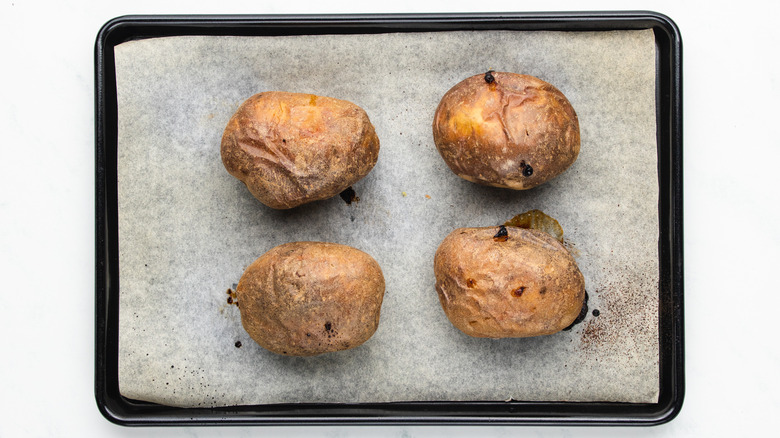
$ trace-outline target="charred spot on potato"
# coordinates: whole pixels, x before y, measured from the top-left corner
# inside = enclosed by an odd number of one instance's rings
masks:
[[[505,226],[501,225],[499,228],[498,232],[493,236],[493,240],[497,242],[506,242],[508,239],[508,232]]]
[[[476,280],[473,279],[473,278],[469,278],[466,280],[466,284],[468,288],[474,288],[476,285]]]
[[[520,287],[513,290],[512,289],[511,295],[514,297],[518,298],[522,296],[526,288],[523,286]]]
[[[486,83],[490,84],[494,82],[495,80],[495,79],[492,73],[495,71],[491,70],[487,72],[486,71],[484,78]]]
[[[529,164],[528,164],[523,168],[522,172],[523,176],[528,177],[532,176],[533,172],[533,169],[531,165]]]
[[[360,200],[357,196],[355,190],[350,186],[339,194],[340,197],[349,205],[353,202],[357,202]]]
[[[330,322],[326,322],[324,325],[326,331],[330,332],[332,329],[332,323]]]
[[[572,329],[576,325],[583,321],[587,315],[588,311],[588,295],[586,290],[581,310],[579,314],[575,320],[567,327],[562,330],[567,331]]]

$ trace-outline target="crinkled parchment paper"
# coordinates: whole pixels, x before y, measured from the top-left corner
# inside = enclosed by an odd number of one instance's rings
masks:
[[[494,31],[262,37],[170,37],[127,42],[115,48],[118,103],[118,189],[120,257],[119,381],[123,396],[177,406],[216,406],[290,402],[344,402],[498,400],[656,402],[658,394],[658,193],[655,115],[655,46],[652,30],[578,33]],[[447,322],[434,289],[433,254],[443,238],[456,227],[497,225],[528,209],[540,209],[559,220],[586,279],[590,310],[586,319],[571,330],[546,337],[496,340],[469,338]],[[304,92],[350,100],[366,109],[382,143],[377,166],[353,187],[361,200],[348,205],[339,197],[286,211],[273,211],[260,203],[222,167],[219,149],[223,128],[240,103],[254,93],[271,90]],[[238,308],[227,303],[228,291],[251,262],[277,244],[299,240],[328,241],[350,245],[371,254],[383,268],[387,286],[379,329],[367,343],[352,350],[308,358],[282,357],[263,350],[242,329]],[[531,74],[556,85],[570,100],[580,119],[582,146],[578,161],[559,178],[525,193],[482,186],[455,177],[437,153],[432,140],[431,121],[440,97],[460,80],[489,69]]]

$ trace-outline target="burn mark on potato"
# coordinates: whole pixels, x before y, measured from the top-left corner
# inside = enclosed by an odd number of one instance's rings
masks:
[[[489,71],[485,73],[484,80],[485,78],[486,83],[490,84],[494,82],[495,80],[494,76],[493,75],[494,71],[493,70],[489,70]]]
[[[586,290],[585,296],[581,310],[579,314],[575,320],[567,327],[562,330],[567,331],[571,330],[573,326],[578,324],[584,320],[587,315],[588,311],[588,294]]]
[[[353,202],[359,202],[360,198],[358,197],[357,196],[355,191],[351,186],[341,192],[339,196],[349,205]]]
[[[473,278],[469,278],[466,280],[466,284],[468,288],[474,288],[476,285],[476,280],[473,279]]]
[[[522,168],[522,175],[526,177],[530,177],[533,173],[533,169],[531,165],[526,163],[525,160],[521,160],[520,165],[521,170]],[[528,131],[526,129],[526,135],[528,135]]]
[[[539,293],[540,295],[544,295],[547,291],[547,290],[546,286],[544,286],[540,289]]]
[[[504,242],[508,240],[508,232],[505,226],[501,225],[499,228],[498,232],[493,236],[493,240],[497,242]]]
[[[521,286],[516,289],[514,289],[511,293],[512,296],[518,298],[522,296],[526,288],[527,287]]]
[[[326,331],[330,332],[332,329],[332,323],[330,322],[326,322],[324,325]]]

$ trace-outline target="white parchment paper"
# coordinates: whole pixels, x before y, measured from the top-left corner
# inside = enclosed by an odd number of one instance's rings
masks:
[[[120,256],[119,381],[123,396],[175,406],[218,406],[288,402],[352,402],[477,400],[590,401],[656,402],[658,394],[658,192],[655,114],[655,46],[652,30],[586,33],[497,31],[265,37],[170,37],[127,42],[115,48],[118,104],[118,189]],[[598,309],[571,330],[539,338],[494,340],[470,338],[453,328],[442,311],[434,288],[433,255],[440,241],[456,227],[496,225],[528,209],[541,209],[560,221],[586,280],[590,310]],[[264,207],[222,167],[219,149],[223,128],[240,103],[254,93],[270,90],[312,93],[351,101],[366,109],[381,141],[379,160],[371,174],[353,186],[361,201],[348,205],[338,197],[283,212]],[[371,254],[382,266],[387,286],[379,329],[367,343],[352,350],[308,358],[282,357],[261,349],[242,329],[238,308],[227,303],[227,292],[251,262],[277,244],[298,240],[330,241],[350,245]],[[521,192],[478,186],[451,174],[432,142],[431,121],[440,97],[460,80],[489,69],[531,74],[554,84],[569,98],[580,119],[582,146],[578,161],[561,177],[530,191]]]

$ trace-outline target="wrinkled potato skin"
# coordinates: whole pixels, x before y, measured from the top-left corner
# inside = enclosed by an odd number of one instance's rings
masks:
[[[238,284],[236,292],[243,326],[252,338],[261,346],[275,353],[293,356],[309,356],[352,348],[361,345],[371,337],[377,329],[385,288],[385,282],[380,266],[370,255],[346,245],[318,242],[292,242],[275,247],[253,262],[245,271]]]
[[[288,209],[310,202],[333,197],[367,175],[378,161],[379,141],[374,128],[364,110],[351,102],[308,94],[281,92],[264,92],[251,97],[242,104],[227,124],[221,143],[221,154],[223,163],[228,172],[246,184],[251,193],[264,204],[275,209]]]
[[[554,86],[535,77],[512,73],[492,72],[493,82],[487,83],[484,73],[468,78],[451,88],[443,97],[435,113],[433,125],[434,141],[443,159],[455,174],[469,181],[485,185],[521,190],[535,187],[561,174],[576,161],[580,148],[580,135],[578,118],[567,98]],[[532,167],[531,176],[525,176],[523,163]]]
[[[499,227],[481,228],[461,228],[454,231],[443,240],[435,254],[434,265],[437,292],[442,306],[448,318],[455,327],[470,336],[491,338],[526,337],[553,334],[569,326],[580,313],[585,295],[584,278],[571,255],[560,243],[545,232],[506,226],[508,237],[505,242],[493,240]]]

